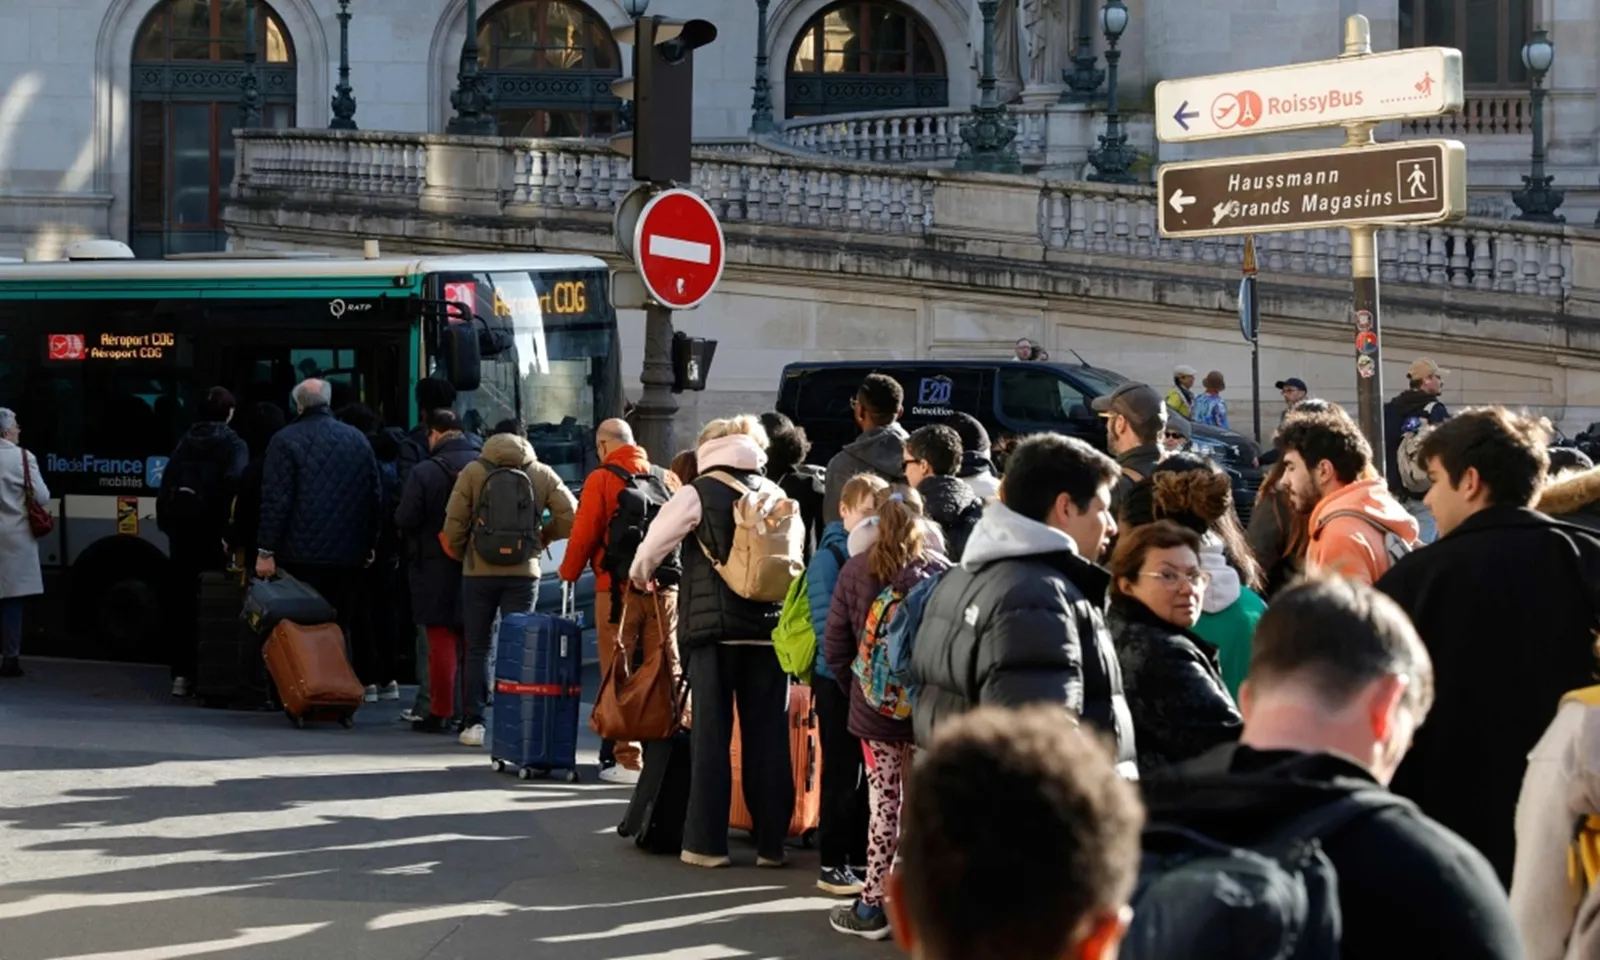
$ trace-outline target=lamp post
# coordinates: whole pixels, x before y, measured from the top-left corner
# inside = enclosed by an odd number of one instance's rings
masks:
[[[977,0],[983,24],[982,71],[980,79],[980,104],[974,108],[972,118],[963,125],[960,132],[965,148],[955,164],[956,169],[1000,173],[1021,173],[1020,159],[1012,145],[1017,132],[1016,123],[1007,117],[1005,109],[997,100],[995,69],[995,20],[1000,0]]]
[[[1514,220],[1553,223],[1564,222],[1565,218],[1555,213],[1563,201],[1564,192],[1552,189],[1553,178],[1545,174],[1545,148],[1543,106],[1546,93],[1542,83],[1553,62],[1554,48],[1545,29],[1536,29],[1521,51],[1522,61],[1530,73],[1532,125],[1531,175],[1523,177],[1524,189],[1513,192],[1512,199],[1521,212]]]
[[[764,134],[773,132],[775,128],[770,84],[768,75],[769,65],[768,52],[768,14],[769,0],[756,0],[758,17],[757,30],[757,47],[753,91],[751,133]]]
[[[1096,68],[1097,58],[1094,49],[1092,36],[1094,19],[1090,0],[1078,0],[1077,13],[1077,48],[1072,58],[1073,68],[1062,70],[1062,78],[1066,86],[1059,102],[1066,103],[1087,103],[1097,99],[1105,76],[1105,71]]]
[[[239,127],[246,129],[260,128],[262,120],[256,47],[257,39],[256,28],[257,6],[255,0],[245,0],[245,44],[243,56],[244,68],[241,80],[241,91],[239,109]]]
[[[1120,184],[1135,184],[1137,180],[1128,172],[1136,157],[1135,152],[1127,146],[1127,134],[1122,130],[1118,108],[1118,66],[1121,54],[1116,46],[1129,21],[1129,13],[1122,0],[1107,0],[1101,11],[1101,24],[1108,46],[1106,53],[1108,82],[1108,98],[1106,116],[1106,133],[1098,137],[1100,147],[1089,154],[1088,161],[1096,170],[1086,178],[1092,181]]]
[[[447,125],[447,132],[455,135],[478,136],[494,136],[497,132],[497,120],[489,113],[494,96],[487,80],[480,72],[479,60],[477,0],[467,0],[466,20],[467,29],[458,70],[458,84],[450,99],[455,114]]]
[[[349,0],[339,0],[340,48],[339,82],[336,88],[336,94],[331,103],[333,116],[328,128],[339,130],[358,130],[354,117],[357,107],[350,81],[349,52]]]

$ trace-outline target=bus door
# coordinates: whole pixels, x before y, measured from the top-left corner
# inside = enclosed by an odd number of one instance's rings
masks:
[[[332,387],[332,408],[337,411],[354,402],[368,406],[384,425],[410,429],[407,393],[409,356],[403,335],[354,335],[333,331],[300,336],[275,334],[269,339],[251,336],[244,342],[233,342],[219,347],[216,369],[218,382],[232,389],[242,406],[265,402],[281,407],[287,418],[292,418],[291,393],[295,385],[309,377],[327,380]]]

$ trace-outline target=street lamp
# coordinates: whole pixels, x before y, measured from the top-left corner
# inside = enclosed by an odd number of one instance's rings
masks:
[[[1555,214],[1564,199],[1563,192],[1552,188],[1553,177],[1545,175],[1545,143],[1543,121],[1543,105],[1546,94],[1542,81],[1553,63],[1554,48],[1545,29],[1537,29],[1521,51],[1522,61],[1530,73],[1532,122],[1532,137],[1531,176],[1523,176],[1524,188],[1513,193],[1512,199],[1521,212],[1515,219],[1525,221],[1552,223],[1565,222],[1565,217]]]
[[[1128,172],[1136,157],[1135,152],[1127,146],[1127,135],[1122,129],[1118,107],[1118,67],[1121,55],[1116,46],[1129,21],[1129,13],[1122,0],[1107,0],[1101,11],[1101,26],[1107,41],[1108,101],[1106,115],[1106,133],[1099,136],[1100,147],[1089,154],[1088,161],[1096,170],[1087,177],[1091,181],[1121,184],[1135,184],[1137,180]]]
[[[255,0],[245,0],[245,44],[243,56],[244,68],[241,78],[241,90],[239,110],[240,127],[247,129],[260,128],[262,118],[256,48],[256,24],[257,8]]]
[[[340,48],[339,82],[336,88],[336,94],[331,103],[333,116],[328,128],[339,130],[358,130],[354,117],[357,107],[350,81],[349,50],[349,24],[351,17],[349,10],[349,0],[339,0]]]
[[[458,70],[458,84],[450,99],[456,115],[448,122],[447,130],[449,134],[472,136],[493,136],[498,132],[495,118],[489,113],[493,100],[493,94],[487,79],[480,73],[479,62],[477,1],[467,0],[466,20],[467,28]]]
[[[769,0],[756,0],[758,17],[757,46],[753,92],[751,133],[760,134],[772,133],[775,128],[772,99],[768,74],[768,12]]]
[[[1062,78],[1066,86],[1061,96],[1061,103],[1088,103],[1097,100],[1106,72],[1096,68],[1097,58],[1094,49],[1092,36],[1094,19],[1089,0],[1078,0],[1077,48],[1072,58],[1073,68],[1062,70]]]
[[[1001,173],[1021,173],[1020,160],[1012,144],[1017,132],[1016,123],[1008,118],[1004,107],[997,102],[995,70],[995,20],[1000,0],[977,0],[983,24],[982,71],[980,79],[980,103],[973,110],[973,117],[961,126],[960,134],[965,145],[962,155],[956,160],[955,169]]]

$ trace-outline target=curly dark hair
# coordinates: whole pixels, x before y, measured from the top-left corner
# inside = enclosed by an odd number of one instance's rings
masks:
[[[1177,453],[1166,458],[1152,472],[1146,490],[1137,490],[1125,506],[1122,519],[1130,528],[1165,519],[1171,520],[1200,534],[1215,534],[1222,542],[1226,559],[1250,589],[1259,592],[1264,588],[1265,578],[1259,562],[1250,548],[1234,507],[1231,477],[1208,457],[1192,453]]]
[[[1287,418],[1280,433],[1281,449],[1286,453],[1297,452],[1308,470],[1314,470],[1323,460],[1330,463],[1339,482],[1345,484],[1353,483],[1372,465],[1373,451],[1357,425],[1350,416],[1331,413],[1306,413],[1294,412]]]
[[[811,448],[811,444],[804,428],[795,424],[784,414],[775,411],[762,414],[760,420],[768,435],[769,444],[767,454],[770,466],[769,471],[774,476],[805,462]]]

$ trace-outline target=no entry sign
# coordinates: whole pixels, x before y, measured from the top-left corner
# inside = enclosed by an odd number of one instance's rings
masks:
[[[714,212],[699,196],[687,190],[671,189],[656,195],[645,204],[634,229],[633,246],[634,258],[647,291],[655,301],[668,308],[682,310],[696,307],[713,291],[722,274],[725,253],[723,232]]]

